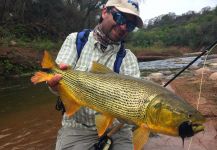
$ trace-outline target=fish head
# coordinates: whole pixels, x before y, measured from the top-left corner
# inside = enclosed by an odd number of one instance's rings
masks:
[[[158,95],[153,98],[148,106],[146,113],[146,119],[148,127],[154,132],[156,132],[169,135],[178,136],[182,137],[183,139],[186,137],[190,137],[199,132],[204,130],[204,126],[202,125],[205,121],[205,119],[200,112],[196,110],[196,109],[181,98],[171,93],[165,93]]]

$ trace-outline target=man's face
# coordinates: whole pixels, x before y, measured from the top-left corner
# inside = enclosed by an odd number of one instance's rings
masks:
[[[102,31],[112,40],[116,42],[123,40],[125,37],[126,39],[127,34],[132,31],[135,27],[136,17],[132,15],[124,13],[121,12],[114,8],[113,8],[109,10],[108,11],[105,7],[102,11],[102,14],[103,20],[101,23],[102,27]]]

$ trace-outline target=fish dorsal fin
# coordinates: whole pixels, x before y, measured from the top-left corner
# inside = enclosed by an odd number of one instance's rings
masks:
[[[140,150],[144,147],[143,146],[147,141],[149,137],[150,132],[148,128],[147,128],[143,125],[140,126],[140,127],[136,129],[133,133],[133,140],[134,150]]]
[[[48,51],[44,51],[44,55],[43,60],[42,59],[41,65],[43,69],[50,69],[56,66],[54,61],[53,61],[52,57],[49,53]]]
[[[91,70],[90,71],[90,72],[99,74],[114,73],[111,69],[95,61],[93,61]]]

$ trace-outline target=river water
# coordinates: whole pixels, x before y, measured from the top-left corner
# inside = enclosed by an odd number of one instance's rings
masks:
[[[158,60],[154,61],[143,62],[139,63],[140,70],[154,70],[159,69],[157,70],[170,69],[179,69],[185,66],[191,62],[191,61],[195,59],[195,57],[182,57],[178,58],[174,58],[162,60]],[[194,67],[199,65],[202,61],[200,57],[196,62],[191,65]]]
[[[61,115],[54,109],[56,97],[52,95],[45,84],[32,85],[30,81],[30,77],[25,77],[25,78],[1,80],[0,85],[0,149],[6,150],[19,149],[34,149],[54,149],[54,143],[56,136],[60,123],[60,119]]]
[[[15,150],[20,149],[54,149],[57,131],[60,125],[61,119],[61,114],[55,110],[55,103],[56,97],[52,95],[45,84],[33,85],[30,81],[30,77],[26,77],[24,78],[0,80],[0,149],[11,149]],[[190,57],[186,58],[179,58],[147,62],[143,62],[139,63],[139,66],[142,71],[163,70],[170,69],[179,69],[188,64],[195,57]],[[196,65],[202,61],[200,60],[193,65]]]

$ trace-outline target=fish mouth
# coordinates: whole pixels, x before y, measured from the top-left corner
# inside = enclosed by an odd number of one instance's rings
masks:
[[[190,137],[199,132],[204,130],[204,126],[202,124],[198,123],[193,123],[189,121],[185,121],[187,122],[183,122],[179,127],[179,136],[183,139],[186,137]]]
[[[204,127],[205,128],[202,124],[192,124],[192,128],[194,133],[195,134],[199,132],[204,131]]]

